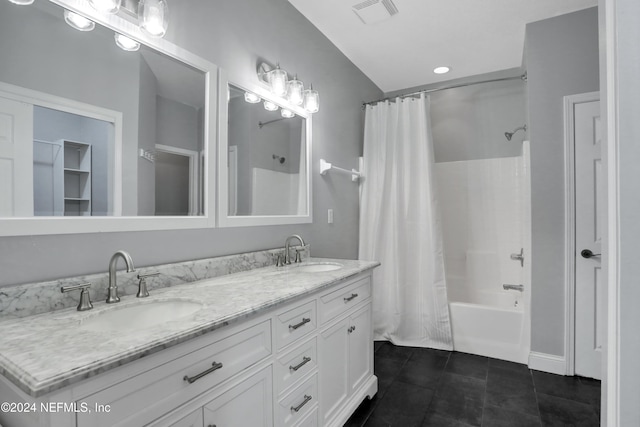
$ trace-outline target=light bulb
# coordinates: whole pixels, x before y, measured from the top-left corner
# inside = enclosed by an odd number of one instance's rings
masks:
[[[295,79],[288,82],[288,90],[287,97],[289,102],[294,105],[302,105],[303,101],[303,96],[304,86],[302,81],[298,80],[296,75]]]
[[[434,68],[433,72],[436,74],[445,74],[449,72],[450,71],[450,67],[446,66],[440,66],[435,68]]]
[[[139,18],[139,25],[141,29],[150,36],[159,38],[164,36],[168,27],[168,8],[165,0],[141,0],[139,4],[138,14]]]
[[[281,116],[285,118],[291,118],[295,117],[295,113],[287,109],[283,109],[285,108],[281,109]]]
[[[15,4],[18,5],[30,5],[34,3],[34,0],[9,0],[10,2]]]
[[[99,12],[104,13],[114,14],[118,13],[121,4],[121,0],[89,0],[90,5]]]
[[[95,23],[92,21],[80,15],[65,9],[64,14],[64,18],[66,23],[73,28],[80,31],[92,31],[95,27]]]
[[[140,43],[130,38],[118,33],[115,33],[114,36],[117,46],[126,51],[137,51],[140,47]]]
[[[281,70],[278,64],[276,68],[268,73],[272,93],[280,97],[284,97],[287,93],[287,74],[285,70]]]
[[[276,111],[278,110],[278,106],[272,102],[267,100],[265,100],[264,103],[264,108],[269,111]]]
[[[244,97],[246,102],[251,103],[253,104],[258,103],[261,101],[261,98],[257,95],[255,93],[249,92],[245,92]]]
[[[319,109],[319,95],[317,91],[316,92],[311,85],[310,89],[304,91],[304,107],[307,112],[312,113],[316,113]]]

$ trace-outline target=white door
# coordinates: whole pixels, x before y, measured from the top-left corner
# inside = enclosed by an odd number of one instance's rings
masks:
[[[575,371],[576,375],[600,379],[602,368],[601,362],[602,348],[604,341],[604,313],[606,292],[601,270],[602,224],[604,187],[601,154],[600,106],[598,100],[574,104],[575,180],[576,273],[575,294]]]
[[[29,217],[33,216],[33,105],[4,98],[0,98],[0,217]]]

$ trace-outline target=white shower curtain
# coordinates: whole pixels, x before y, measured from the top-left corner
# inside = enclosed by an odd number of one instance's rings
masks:
[[[378,260],[382,265],[374,270],[373,290],[374,334],[376,340],[387,340],[397,345],[425,347],[452,350],[452,344],[444,268],[442,235],[435,192],[433,147],[429,117],[429,98],[423,94],[419,99],[398,99],[394,102],[379,103],[366,109],[364,142],[365,179],[362,184],[360,211],[360,231],[359,258],[365,260]]]

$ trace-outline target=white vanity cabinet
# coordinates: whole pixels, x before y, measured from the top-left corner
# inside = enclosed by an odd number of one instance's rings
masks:
[[[70,402],[88,410],[28,414],[0,415],[0,423],[8,427],[138,427],[142,426],[163,427],[291,427],[342,426],[363,400],[377,393],[377,379],[373,374],[373,337],[371,315],[371,270],[367,270],[303,296],[280,302],[273,307],[254,314],[244,314],[231,324],[60,389],[36,399],[27,396],[4,378],[0,376],[0,395],[4,401],[40,402]],[[289,273],[292,281],[297,279],[293,273]]]
[[[319,333],[320,381],[322,386],[320,395],[321,407],[321,426],[341,426],[362,400],[361,388],[366,388],[373,375],[373,353],[372,312],[370,296],[371,288],[370,278],[366,277],[325,295],[321,299],[325,313],[334,313],[335,317],[325,316],[325,324]],[[336,311],[340,314],[335,316]]]

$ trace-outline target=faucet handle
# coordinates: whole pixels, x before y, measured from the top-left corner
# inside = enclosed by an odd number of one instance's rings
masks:
[[[276,257],[276,267],[283,267],[284,265],[284,259],[283,255],[278,254]]]
[[[158,276],[161,273],[157,272],[150,272],[152,273],[142,274],[138,274],[137,276],[139,280],[139,287],[138,292],[136,295],[137,298],[144,298],[149,296],[149,292],[148,291],[146,282],[146,278]]]
[[[302,262],[301,259],[300,252],[304,249],[296,249],[296,254],[294,262],[296,263],[300,263]]]
[[[89,290],[91,286],[91,283],[85,283],[81,284],[61,287],[61,292],[65,293],[77,290],[81,290],[80,300],[77,307],[77,311],[85,311],[94,308],[90,299],[90,295]]]

